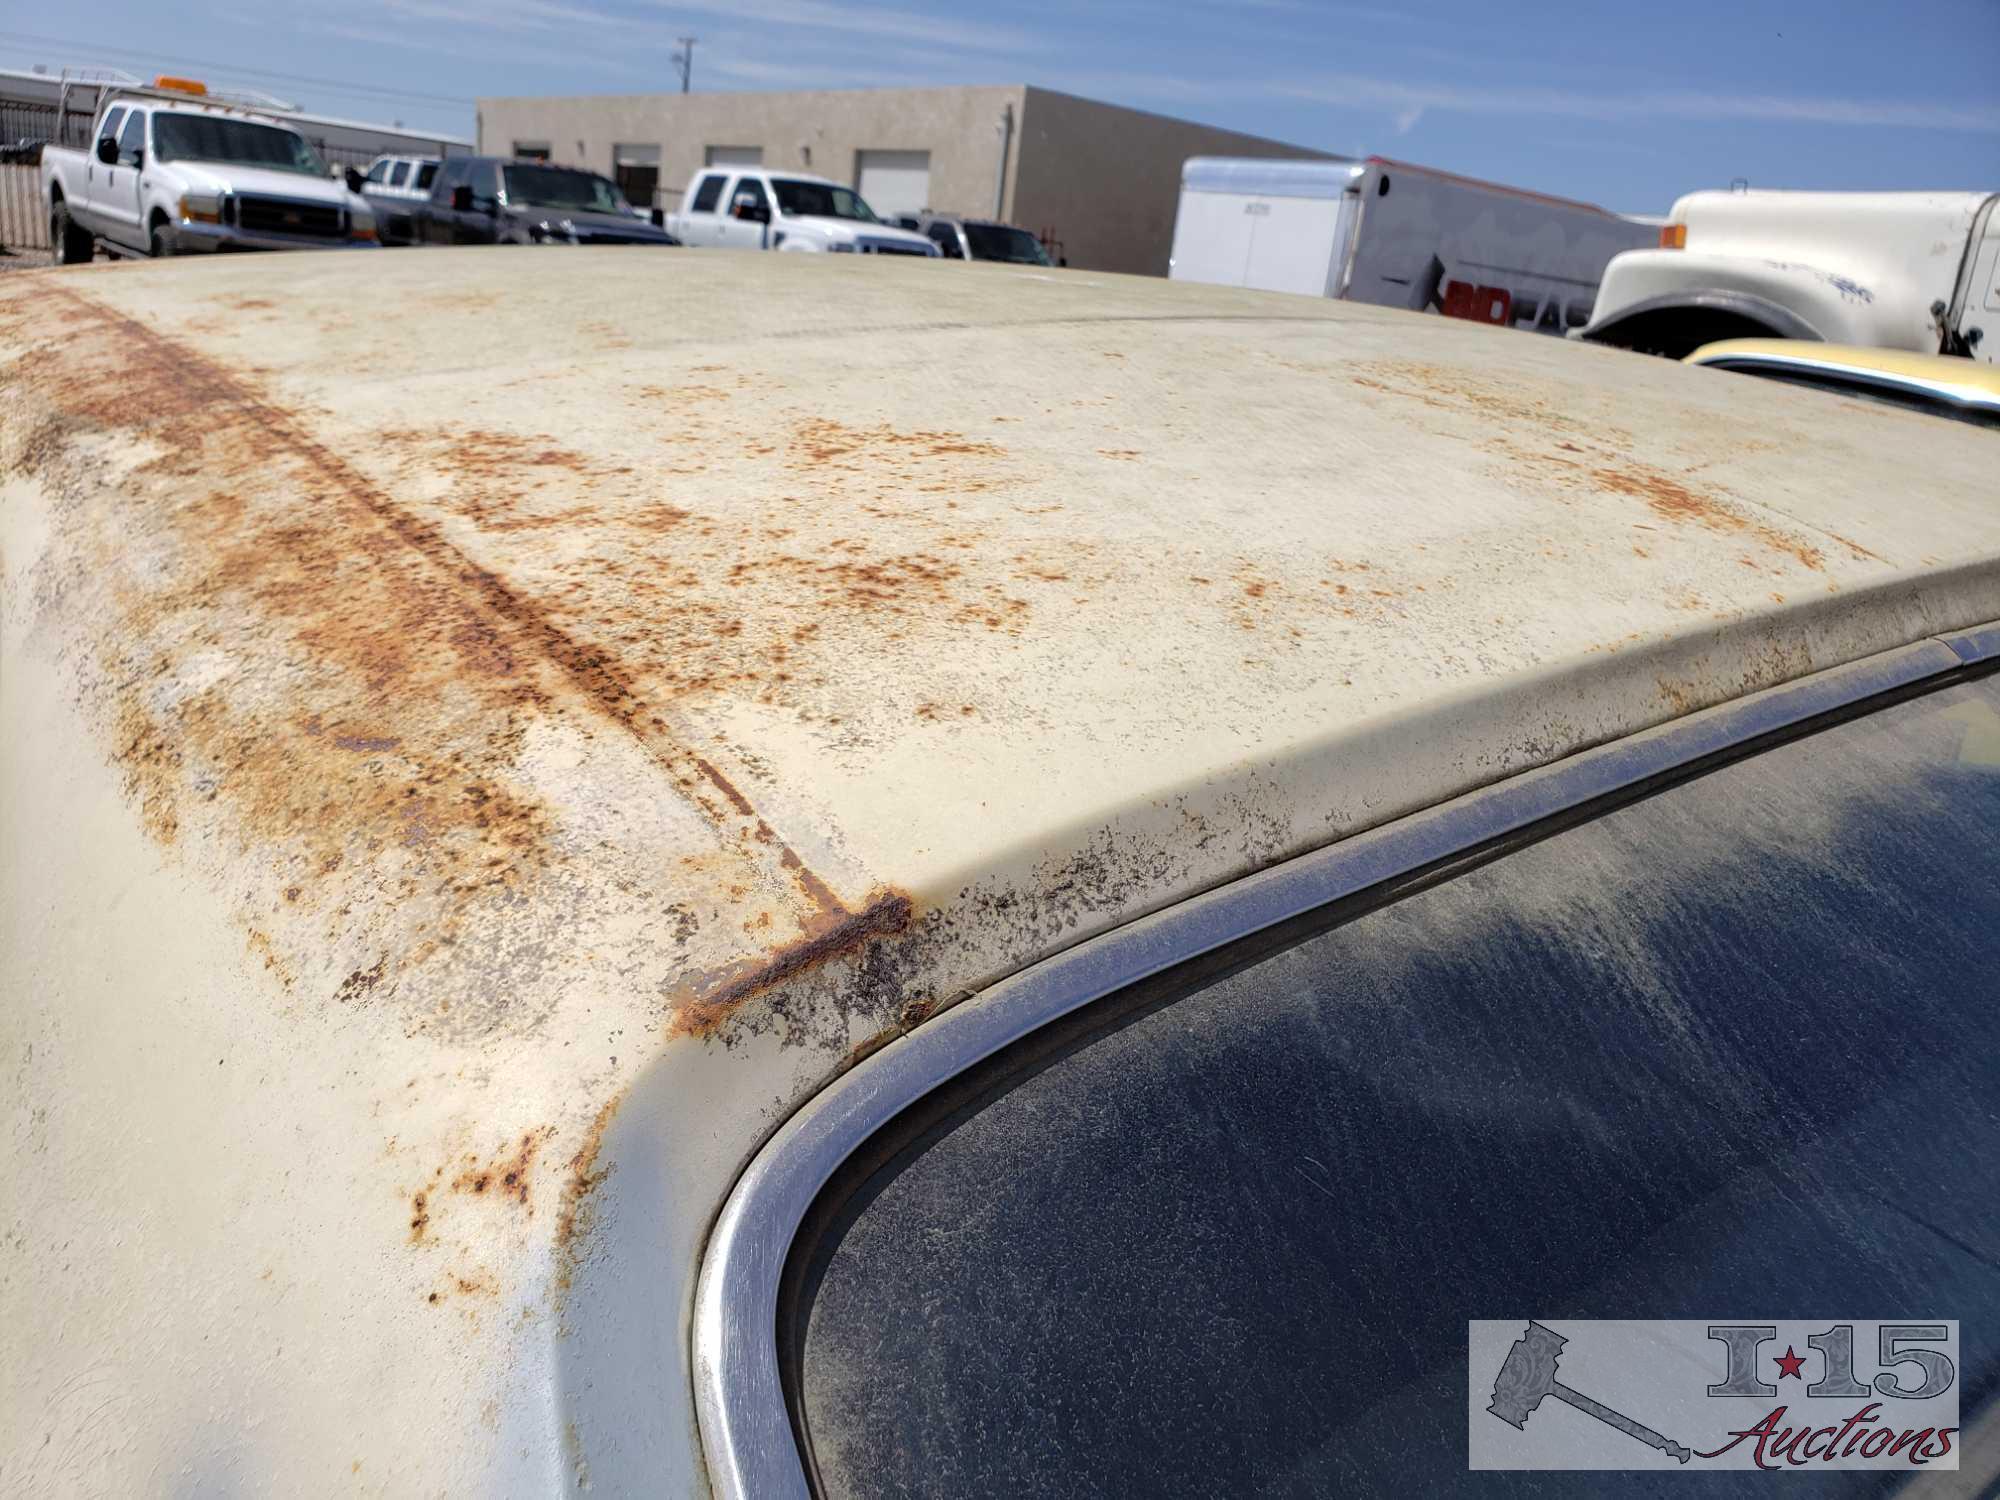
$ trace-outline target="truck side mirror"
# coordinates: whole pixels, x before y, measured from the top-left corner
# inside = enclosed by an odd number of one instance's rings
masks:
[[[116,165],[118,158],[118,148],[116,140],[108,135],[100,138],[96,144],[95,153],[99,162],[108,165]]]
[[[358,194],[362,193],[365,180],[359,169],[349,165],[345,170],[344,175],[345,184],[349,191]]]
[[[453,211],[461,213],[471,212],[473,207],[472,187],[468,184],[459,184],[452,189],[451,204]]]
[[[732,205],[732,216],[739,220],[769,224],[770,216],[768,208],[758,205],[752,197],[746,194],[736,198]]]

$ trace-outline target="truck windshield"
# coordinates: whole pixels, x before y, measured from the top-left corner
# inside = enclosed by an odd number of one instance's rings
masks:
[[[1002,226],[965,223],[963,228],[973,259],[1043,266],[1051,265],[1046,252],[1036,236],[1023,230]]]
[[[227,117],[164,112],[154,115],[154,155],[159,161],[177,160],[247,166],[324,177],[329,176],[329,169],[303,137],[288,129]]]
[[[587,172],[512,162],[504,168],[509,205],[616,213],[626,211],[626,205],[614,186],[606,179]]]
[[[859,195],[845,187],[793,179],[773,178],[772,185],[782,212],[788,216],[814,216],[873,223],[881,222]]]

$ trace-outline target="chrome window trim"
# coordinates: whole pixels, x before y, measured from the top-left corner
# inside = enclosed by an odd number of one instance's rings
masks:
[[[692,1331],[694,1391],[703,1453],[713,1491],[722,1500],[775,1500],[809,1495],[780,1380],[775,1327],[780,1280],[797,1229],[823,1186],[843,1161],[892,1118],[927,1093],[1031,1032],[1075,1010],[1169,968],[1279,923],[1763,735],[2000,656],[2000,622],[1927,639],[1711,708],[1502,781],[1179,902],[1034,963],[888,1044],[805,1101],[756,1154],[732,1190],[709,1236],[696,1290]]]

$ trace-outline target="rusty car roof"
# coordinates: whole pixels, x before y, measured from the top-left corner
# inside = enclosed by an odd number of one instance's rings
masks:
[[[11,1475],[124,1488],[158,1472],[405,1490],[699,1483],[683,1336],[700,1238],[736,1170],[786,1112],[858,1055],[1004,973],[1150,909],[1498,778],[1786,679],[2000,614],[2000,528],[1989,435],[1900,411],[1586,346],[1344,303],[1083,273],[586,249],[532,256],[479,250],[72,268],[0,281],[6,796],[8,1045],[25,1125],[7,1165],[23,1237],[7,1273]],[[105,1393],[129,1403],[117,1444],[91,1437]]]

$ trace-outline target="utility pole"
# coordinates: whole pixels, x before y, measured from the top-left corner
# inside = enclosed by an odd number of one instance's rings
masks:
[[[677,41],[681,48],[672,54],[672,61],[680,73],[683,95],[690,91],[693,49],[698,38],[692,37],[678,37]]]

